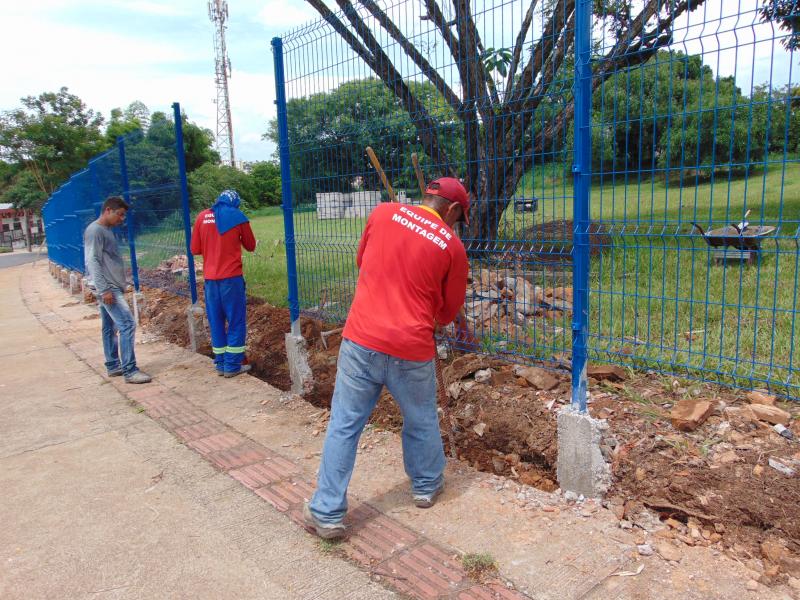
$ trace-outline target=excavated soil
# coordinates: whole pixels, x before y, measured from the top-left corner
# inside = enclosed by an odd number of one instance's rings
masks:
[[[655,514],[667,526],[654,534],[690,545],[715,546],[761,569],[764,583],[800,574],[800,432],[799,407],[778,401],[780,407],[792,413],[793,441],[782,437],[769,425],[752,417],[745,392],[658,375],[634,373],[618,368],[600,368],[590,377],[591,415],[609,421],[610,435],[603,449],[612,467],[615,482],[605,501],[626,526],[652,530],[652,520],[642,516]],[[465,353],[442,363],[448,402],[441,413],[446,451],[480,470],[495,473],[549,491],[556,489],[555,467],[557,455],[556,413],[569,399],[569,371],[565,368],[523,368],[485,357]],[[289,329],[289,311],[250,298],[248,305],[248,356],[256,375],[284,391],[290,387],[283,337]],[[320,333],[337,327],[303,317],[301,324],[308,346],[316,386],[306,400],[321,408],[330,406],[341,334],[327,335],[325,348]],[[187,300],[158,290],[148,290],[146,326],[174,343],[188,345],[186,318]],[[679,400],[694,398],[714,401],[718,410],[693,432],[677,431],[670,422],[670,411]],[[389,394],[384,392],[372,417],[374,426],[397,430],[402,426],[401,416]],[[771,462],[792,470],[795,475],[782,474]],[[200,351],[211,353],[206,343]]]

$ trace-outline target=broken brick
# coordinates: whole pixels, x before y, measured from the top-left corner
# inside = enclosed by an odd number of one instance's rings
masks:
[[[559,385],[559,380],[555,377],[543,369],[534,367],[529,367],[518,370],[518,375],[522,377],[533,387],[539,390],[551,390]]]
[[[753,390],[747,394],[747,398],[750,404],[756,404],[761,405],[774,406],[776,401],[776,397],[757,390]]]
[[[703,423],[714,410],[715,404],[709,401],[693,399],[680,400],[671,411],[670,416],[673,427],[681,431],[693,431]]]
[[[628,375],[625,369],[621,367],[613,365],[592,365],[587,368],[587,376],[592,377],[600,381],[606,380],[614,382],[627,380]]]
[[[778,424],[787,425],[791,417],[791,414],[777,407],[773,406],[758,404],[751,404],[749,408],[756,418],[760,420],[765,421],[771,424]]]

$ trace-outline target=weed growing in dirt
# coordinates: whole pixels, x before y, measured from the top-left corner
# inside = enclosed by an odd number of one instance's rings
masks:
[[[497,563],[493,556],[487,553],[466,553],[461,558],[463,567],[470,577],[478,578],[497,571]]]
[[[319,539],[317,543],[319,549],[321,553],[328,555],[337,553],[339,551],[341,544],[341,540],[331,540]]]

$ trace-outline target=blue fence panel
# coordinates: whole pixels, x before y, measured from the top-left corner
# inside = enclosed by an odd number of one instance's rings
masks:
[[[113,147],[89,161],[87,168],[75,174],[50,197],[43,210],[50,259],[69,269],[84,272],[83,233],[87,225],[99,217],[103,202],[110,196],[122,196],[129,204],[127,223],[114,230],[132,282],[138,291],[140,284],[165,289],[181,295],[196,297],[196,285],[189,277],[189,261],[187,257],[187,233],[184,227],[181,190],[186,175],[179,170],[175,147],[176,139],[174,122],[166,117],[152,122],[147,132],[136,131],[121,137]]]
[[[613,5],[563,0],[550,3],[509,2],[479,5],[362,0],[336,12],[315,4],[323,17],[277,40],[284,67],[278,97],[285,96],[286,131],[280,154],[291,179],[289,194],[300,310],[335,322],[346,319],[357,275],[353,257],[367,214],[388,196],[364,151],[371,145],[403,202],[420,201],[411,155],[417,153],[425,179],[447,174],[463,178],[473,200],[472,225],[460,231],[471,258],[471,280],[466,299],[467,317],[484,353],[548,365],[582,362],[584,339],[588,358],[749,388],[764,387],[794,398],[800,397],[798,374],[798,278],[800,214],[794,182],[800,179],[800,87],[793,83],[793,50],[798,44],[791,17],[771,15],[769,5],[712,0],[633,3],[626,12]]]

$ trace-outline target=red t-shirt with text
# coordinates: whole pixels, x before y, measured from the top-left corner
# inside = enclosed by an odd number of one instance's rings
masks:
[[[464,302],[468,272],[468,262],[463,244],[455,234],[433,210],[424,207],[385,202],[377,206],[368,219],[358,248],[357,261],[360,270],[355,295],[342,336],[365,347],[405,360],[424,361],[432,359],[435,353],[434,322],[444,325],[453,321]]]
[[[193,227],[191,242],[191,252],[195,255],[203,254],[203,274],[205,280],[218,280],[243,275],[241,253],[242,246],[250,252],[255,251],[256,241],[249,222],[245,222],[227,231],[224,235],[220,235],[216,226],[215,215],[211,209],[206,209],[199,214]]]

